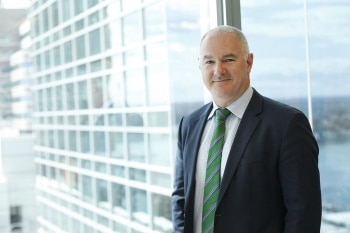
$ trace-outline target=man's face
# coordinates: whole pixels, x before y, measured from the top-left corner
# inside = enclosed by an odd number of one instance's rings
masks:
[[[243,94],[250,84],[249,74],[253,63],[253,54],[247,54],[245,53],[239,40],[234,33],[222,33],[218,34],[210,35],[203,40],[200,48],[199,67],[201,71],[204,84],[211,93],[216,104],[221,107],[225,107],[239,98]]]

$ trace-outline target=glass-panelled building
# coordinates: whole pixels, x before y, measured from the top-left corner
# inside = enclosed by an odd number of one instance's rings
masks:
[[[202,104],[202,89],[195,64],[200,27],[198,19],[199,9],[196,4],[191,7],[180,1],[172,3],[161,0],[148,1],[134,0],[39,0],[32,1],[30,13],[33,46],[31,52],[34,67],[33,84],[35,108],[33,115],[36,138],[36,147],[38,220],[39,226],[38,232],[81,232],[85,233],[106,232],[172,232],[170,197],[172,184],[172,162],[174,155],[173,130],[179,115],[190,107]],[[170,79],[169,69],[179,70],[175,73],[189,84],[176,87]],[[187,12],[180,25],[176,20],[180,12]],[[174,57],[185,52],[189,55],[185,57]],[[180,60],[189,62],[182,65]],[[191,87],[198,89],[190,92]]]

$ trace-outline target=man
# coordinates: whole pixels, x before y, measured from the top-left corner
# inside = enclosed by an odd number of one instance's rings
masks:
[[[306,117],[301,111],[262,96],[250,86],[250,73],[253,63],[253,54],[249,52],[248,42],[242,32],[236,28],[228,26],[220,26],[209,31],[203,36],[200,46],[199,66],[204,84],[212,95],[213,102],[205,105],[182,119],[179,126],[174,188],[172,199],[174,232],[197,233],[204,232],[227,233],[320,233],[321,205],[320,183],[318,167],[318,146]],[[225,126],[223,147],[214,154],[219,157],[211,158],[212,143],[211,138],[216,126],[214,115],[224,108],[228,109],[228,116],[223,121]],[[220,167],[208,175],[206,170],[211,166],[207,160],[213,161],[219,159]],[[208,177],[212,178],[218,174],[219,184],[207,192],[206,183],[212,182]],[[214,195],[218,195],[209,208],[204,206]]]

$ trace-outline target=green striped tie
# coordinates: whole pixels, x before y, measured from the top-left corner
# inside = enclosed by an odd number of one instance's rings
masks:
[[[221,159],[224,142],[225,128],[225,121],[226,117],[230,115],[231,112],[226,108],[224,109],[217,109],[215,119],[215,128],[211,142],[207,163],[206,172],[205,184],[204,191],[203,208],[202,219],[202,233],[209,233],[213,232],[214,228],[214,220],[218,197],[219,193],[220,181],[220,175]]]

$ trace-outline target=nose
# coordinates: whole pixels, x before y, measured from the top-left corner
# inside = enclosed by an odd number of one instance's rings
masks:
[[[214,70],[215,75],[220,77],[221,76],[225,74],[226,73],[226,69],[223,62],[219,61],[220,62],[216,62]]]

